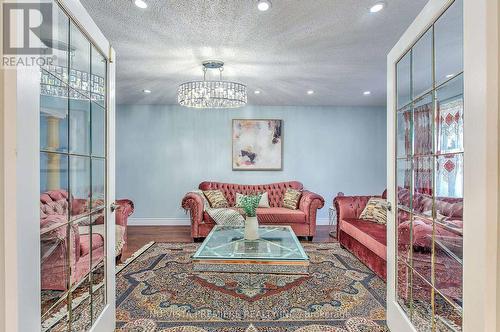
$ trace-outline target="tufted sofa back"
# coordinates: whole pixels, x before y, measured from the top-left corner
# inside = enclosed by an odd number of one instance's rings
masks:
[[[221,190],[231,206],[234,206],[236,193],[247,195],[252,194],[267,192],[269,197],[269,202],[271,207],[282,207],[283,197],[287,189],[290,188],[298,190],[303,190],[303,184],[297,181],[292,181],[288,182],[284,182],[260,185],[248,185],[213,182],[203,182],[199,185],[199,189],[204,191],[207,190]]]
[[[42,220],[50,217],[51,216],[67,216],[69,210],[68,193],[63,190],[54,190],[52,191],[45,192],[40,195],[40,215]]]

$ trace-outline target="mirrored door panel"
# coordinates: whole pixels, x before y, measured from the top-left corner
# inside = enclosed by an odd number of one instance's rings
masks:
[[[106,304],[105,251],[106,245],[106,194],[106,112],[107,60],[59,5],[54,1],[53,41],[49,43],[56,58],[52,65],[41,68],[40,123],[40,231],[41,263],[41,331],[88,331],[99,316]]]
[[[396,191],[398,206],[396,219],[397,267],[397,301],[418,331],[462,331],[462,305],[463,198],[463,117],[464,113],[463,92],[463,0],[456,0],[419,39],[397,64],[397,72],[396,177]]]

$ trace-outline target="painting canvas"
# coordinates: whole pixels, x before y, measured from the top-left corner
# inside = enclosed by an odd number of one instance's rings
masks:
[[[233,142],[232,156],[233,170],[282,170],[282,165],[283,138],[282,131],[282,120],[275,120],[267,119],[263,120],[249,119],[235,119],[233,122],[232,138]]]

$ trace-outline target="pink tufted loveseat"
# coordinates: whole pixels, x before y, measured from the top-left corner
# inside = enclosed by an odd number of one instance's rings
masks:
[[[72,199],[70,204],[67,191],[63,190],[53,190],[40,194],[41,267],[42,275],[41,286],[42,290],[66,290],[69,282],[76,284],[90,272],[90,259],[92,255],[92,266],[97,266],[104,258],[104,239],[102,235],[92,230],[92,241],[90,237],[90,226],[81,222],[72,222],[68,228],[68,213],[76,220],[80,220],[79,216],[88,214],[88,201],[84,199]],[[115,212],[116,233],[119,238],[115,238],[118,244],[116,256],[120,256],[126,248],[127,238],[126,232],[127,220],[134,210],[133,202],[125,199],[116,201],[119,207]],[[92,221],[92,227],[103,229],[104,217],[102,213],[96,213]],[[68,280],[68,262],[71,269],[71,280]]]
[[[251,194],[267,192],[269,197],[270,208],[257,208],[257,216],[260,224],[267,225],[287,225],[291,226],[297,236],[307,236],[310,240],[315,235],[316,227],[316,211],[324,206],[324,199],[319,195],[309,191],[303,190],[303,184],[294,180],[289,182],[284,182],[261,185],[245,185],[214,182],[202,182],[199,186],[199,190],[221,190],[232,208],[235,204],[235,199],[236,193],[246,194]],[[192,193],[187,193],[182,201],[182,206],[185,210],[190,212],[191,220],[191,234],[194,239],[206,237],[215,225],[214,221],[204,210],[203,200],[199,195]],[[288,187],[290,188],[302,191],[298,209],[293,210],[282,207],[283,197]]]

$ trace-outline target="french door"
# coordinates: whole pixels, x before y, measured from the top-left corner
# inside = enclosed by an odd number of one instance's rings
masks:
[[[464,112],[468,111],[464,106],[463,27],[463,0],[431,0],[410,28],[389,55],[389,87],[388,105],[390,161],[389,187],[392,211],[388,229],[388,323],[393,331],[462,331],[463,307],[464,155]]]
[[[6,241],[12,244],[4,255],[9,258],[13,270],[6,270],[6,279],[12,280],[9,291],[10,316],[5,318],[9,331],[113,331],[115,324],[115,216],[111,204],[115,201],[114,166],[115,63],[114,52],[109,43],[78,0],[44,0],[28,2],[12,1],[10,6],[19,11],[30,9],[29,15],[36,15],[41,7],[41,31],[50,31],[48,39],[38,36],[44,45],[39,57],[50,58],[54,61],[42,61],[32,66],[19,66],[3,70],[5,111],[15,114],[15,169],[11,173],[14,178],[12,192],[16,193],[16,216],[5,224]],[[11,26],[23,28],[24,20],[22,15],[12,15]],[[10,34],[21,40],[25,29],[11,29]]]
[[[500,5],[497,0],[430,0],[388,55],[387,123],[388,127],[388,199],[393,208],[388,214],[387,241],[387,321],[391,331],[447,331],[488,332],[500,329],[499,254],[500,229],[499,192],[499,83]]]
[[[110,233],[114,234],[112,211],[106,209],[113,193],[105,192],[109,185],[109,179],[113,179],[113,171],[109,166],[110,149],[108,127],[113,121],[110,117],[110,53],[109,46],[94,41],[92,30],[80,25],[68,2],[53,1],[52,6],[53,13],[52,32],[54,42],[50,44],[55,63],[41,67],[40,78],[40,190],[41,204],[40,227],[41,269],[41,319],[42,331],[88,331],[93,326],[110,324],[110,317],[103,319],[113,311],[112,300],[107,289],[115,287],[109,280],[114,273],[108,269],[115,258],[114,247],[108,247]]]

